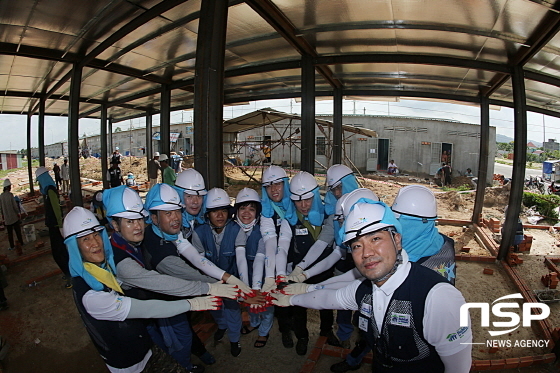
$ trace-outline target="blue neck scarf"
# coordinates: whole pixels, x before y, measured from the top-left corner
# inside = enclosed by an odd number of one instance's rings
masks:
[[[343,195],[352,191],[359,188],[356,178],[353,174],[345,175],[341,180],[342,186],[342,195]],[[325,211],[327,215],[331,215],[335,213],[337,199],[334,195],[331,190],[328,190],[325,196]]]
[[[297,217],[295,213],[294,206],[290,198],[291,193],[289,189],[289,179],[286,177],[282,179],[283,181],[283,199],[279,202],[274,202],[269,198],[265,187],[263,185],[261,192],[261,199],[262,211],[261,213],[264,217],[271,218],[275,215],[275,210],[281,210],[284,215],[283,217],[279,212],[278,214],[281,218],[285,218],[289,220],[290,224],[294,225],[297,221]]]
[[[37,177],[37,181],[38,181],[40,186],[40,190],[43,195],[47,195],[47,190],[49,186],[53,186],[56,191],[57,189],[56,185],[54,182],[52,178],[49,174],[50,173],[46,172]]]
[[[182,226],[188,228],[194,228],[193,224],[195,219],[197,224],[204,224],[204,218],[206,210],[206,196],[204,194],[201,209],[197,215],[192,215],[186,211],[186,207],[182,214]],[[184,193],[185,189],[175,186],[173,187],[178,193],[182,204],[185,204]]]
[[[415,262],[424,257],[428,257],[434,255],[439,252],[444,242],[444,238],[438,231],[435,225],[435,219],[423,219],[428,221],[424,223],[422,218],[414,217],[402,214],[401,214],[398,220],[401,223],[403,231],[402,238],[402,247],[408,253],[410,262]]]
[[[322,226],[324,221],[325,213],[324,206],[319,193],[319,188],[317,187],[312,191],[314,195],[312,205],[310,210],[307,216],[304,216],[304,219],[309,221],[312,225],[317,226]],[[296,224],[298,219],[297,215],[297,211],[292,200],[292,208],[291,215],[286,214],[285,218],[292,226]]]
[[[64,243],[66,244],[69,255],[69,266],[71,277],[81,277],[93,290],[100,291],[104,290],[104,285],[92,276],[83,266],[83,260],[78,246],[76,234],[65,239]],[[105,254],[105,261],[102,265],[102,268],[116,275],[116,268],[114,263],[112,247],[108,236],[104,228],[100,233],[102,237]]]
[[[152,222],[150,218],[149,224],[150,222],[152,226],[152,229],[156,235],[162,238],[166,241],[172,242],[177,240],[178,238],[178,233],[173,235],[165,233],[166,232],[161,231],[159,227]]]

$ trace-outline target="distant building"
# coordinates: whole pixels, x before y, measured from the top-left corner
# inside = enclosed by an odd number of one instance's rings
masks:
[[[529,152],[532,153],[539,148],[534,144],[535,143],[530,142],[528,144],[527,142],[527,147]]]
[[[13,169],[22,167],[22,156],[15,150],[4,150],[0,152],[0,170],[6,170]]]
[[[546,150],[553,151],[559,151],[560,149],[560,143],[556,142],[556,140],[554,139],[549,139],[548,141],[543,143],[543,147],[546,152]]]

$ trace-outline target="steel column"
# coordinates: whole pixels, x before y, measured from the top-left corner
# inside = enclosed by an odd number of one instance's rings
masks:
[[[302,59],[301,77],[302,83],[301,126],[301,170],[314,174],[315,146],[315,70],[312,56],[304,55]]]
[[[478,171],[477,175],[478,179],[476,192],[475,203],[471,220],[474,223],[478,223],[480,214],[482,213],[486,183],[487,185],[489,149],[489,101],[488,97],[480,96],[480,114],[481,118],[480,133],[480,137]]]
[[[81,191],[81,184],[79,162],[79,158],[80,158],[78,150],[79,144],[79,107],[82,73],[82,68],[78,64],[74,64],[71,73],[72,74],[70,86],[69,100],[68,121],[68,152],[70,179],[71,200],[74,206],[83,206],[83,203]]]
[[[504,260],[508,253],[509,248],[512,244],[514,238],[522,201],[526,163],[527,125],[526,99],[524,77],[522,66],[518,65],[513,67],[512,82],[514,105],[514,155],[511,186],[509,197],[508,209],[505,218],[505,222],[503,228],[503,234],[498,255],[498,259]]]
[[[27,164],[29,180],[29,188],[30,190],[29,195],[33,196],[34,194],[34,186],[33,188],[34,179],[32,170],[32,166],[31,143],[31,120],[32,116],[28,114],[27,117],[27,158],[28,164]]]
[[[45,112],[45,102],[44,98],[40,98],[39,103],[39,108],[38,131],[38,142],[39,162],[40,166],[45,166],[45,154],[44,143],[45,145],[44,134],[45,130],[44,126]]]
[[[225,39],[227,26],[228,0],[202,0],[201,7],[196,53],[194,111],[194,163],[195,167],[205,179],[207,188],[218,187],[223,187],[224,183],[223,158],[223,127],[224,73]]]
[[[101,106],[100,130],[100,134],[101,150],[100,149],[101,157],[101,172],[103,184],[103,189],[109,188],[109,181],[106,176],[108,169],[108,157],[107,124],[107,107],[105,104]]]
[[[341,164],[343,159],[342,155],[343,143],[342,117],[343,111],[343,97],[342,88],[334,88],[333,95],[333,148],[332,152],[333,160],[332,164]]]
[[[112,118],[108,118],[107,127],[107,137],[108,145],[107,143],[108,149],[109,157],[111,157],[114,150],[113,145],[113,137],[112,139],[113,133],[112,127],[113,123]]]
[[[146,114],[146,147],[146,164],[148,168],[149,161],[153,158],[152,133],[152,115],[151,111],[147,111]]]
[[[170,157],[170,111],[171,91],[168,85],[162,85],[161,88],[160,118],[160,135],[159,150],[161,154],[165,154]]]

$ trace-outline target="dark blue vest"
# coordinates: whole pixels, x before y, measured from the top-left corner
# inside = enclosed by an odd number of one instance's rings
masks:
[[[230,220],[223,229],[225,229],[221,244],[219,253],[215,243],[211,226],[207,223],[195,227],[195,231],[199,237],[205,250],[205,257],[220,268],[230,274],[238,277],[238,273],[235,255],[235,241],[240,229],[239,225],[231,220]]]
[[[431,256],[419,259],[416,263],[421,264],[421,265],[438,273],[448,280],[453,285],[455,285],[456,272],[455,257],[454,240],[442,234],[444,238],[444,242],[439,252]]]
[[[123,321],[116,321],[98,320],[94,318],[86,311],[82,301],[83,295],[92,288],[80,277],[73,277],[73,290],[74,300],[83,321],[90,337],[105,363],[115,368],[126,368],[136,364],[143,360],[152,343],[143,320],[137,319],[127,319]],[[106,287],[104,291],[109,291]]]
[[[438,283],[447,282],[444,278],[433,271],[415,263],[411,263],[411,271],[405,280],[394,293],[385,314],[381,331],[379,331],[373,314],[372,295],[372,281],[364,280],[356,292],[356,301],[359,307],[360,326],[364,318],[367,323],[367,330],[364,334],[370,347],[375,350],[373,366],[373,371],[377,372],[420,373],[433,373],[444,372],[444,366],[434,347],[427,342],[423,333],[423,321],[426,297],[431,289]]]
[[[262,238],[260,231],[260,225],[256,224],[253,229],[246,242],[246,256],[248,268],[248,277],[252,282],[253,272],[253,264],[258,251],[259,242]]]

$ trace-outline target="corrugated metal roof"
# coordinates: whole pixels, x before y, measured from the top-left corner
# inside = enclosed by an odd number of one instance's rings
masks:
[[[334,87],[342,87],[345,96],[397,96],[405,98],[425,97],[435,100],[454,100],[477,103],[479,94],[490,96],[491,105],[512,106],[511,66],[524,66],[528,110],[560,117],[560,37],[557,33],[560,27],[559,2],[542,0],[341,0],[334,1],[304,0],[230,0],[229,5],[225,60],[225,103],[231,103],[268,98],[299,97],[301,90],[301,55],[312,55],[316,68],[316,90],[318,96],[331,96]],[[160,86],[168,83],[172,88],[171,109],[192,108],[198,25],[200,21],[201,0],[104,0],[88,1],[46,0],[1,1],[0,27],[0,113],[24,114],[37,109],[39,97],[46,97],[46,113],[50,115],[68,115],[69,74],[74,63],[83,65],[80,116],[99,117],[101,103],[108,106],[108,114],[115,121],[142,116],[150,108],[157,114],[160,104]]]

